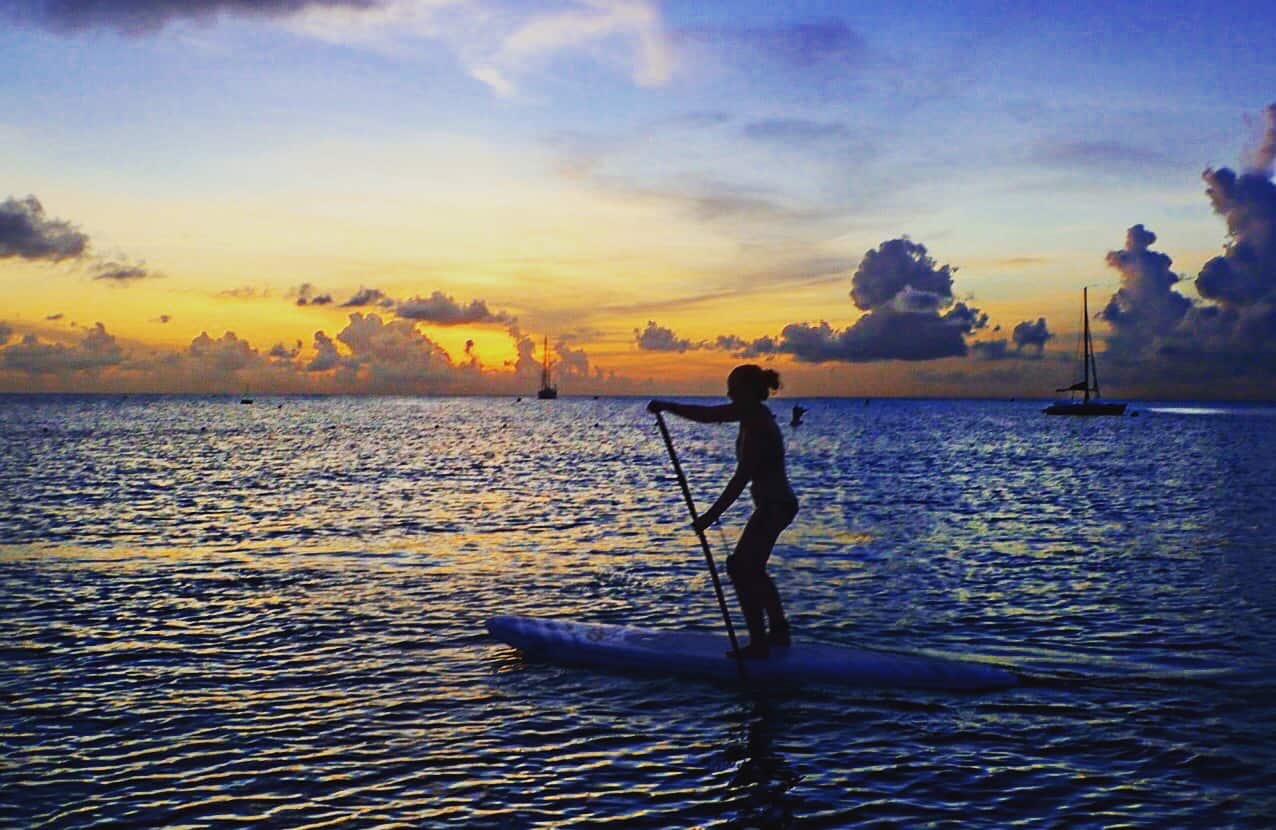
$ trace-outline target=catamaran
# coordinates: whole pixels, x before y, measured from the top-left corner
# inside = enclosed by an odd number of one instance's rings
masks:
[[[1049,415],[1102,416],[1118,416],[1123,414],[1127,406],[1125,402],[1111,402],[1101,400],[1088,313],[1088,290],[1083,287],[1083,320],[1084,324],[1083,345],[1083,379],[1069,386],[1057,389],[1056,392],[1074,392],[1072,399],[1056,401],[1043,411]],[[1075,392],[1083,392],[1082,400],[1075,399]]]

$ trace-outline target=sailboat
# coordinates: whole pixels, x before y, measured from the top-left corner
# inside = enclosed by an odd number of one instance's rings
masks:
[[[1084,330],[1083,379],[1067,387],[1056,389],[1056,392],[1083,392],[1083,398],[1079,401],[1075,399],[1056,401],[1043,411],[1049,415],[1101,416],[1118,416],[1123,414],[1127,406],[1125,402],[1109,402],[1101,400],[1088,313],[1088,289],[1083,288],[1083,312]]]
[[[542,373],[541,386],[538,392],[538,399],[556,399],[558,395],[556,386],[551,385],[550,364],[550,360],[548,352],[548,339],[546,335],[544,343],[544,359]]]

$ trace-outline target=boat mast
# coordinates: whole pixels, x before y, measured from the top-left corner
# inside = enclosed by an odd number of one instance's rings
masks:
[[[1083,362],[1085,389],[1084,394],[1084,402],[1088,403],[1090,399],[1092,350],[1088,311],[1088,288],[1083,287],[1083,315],[1084,337],[1084,353]],[[1098,396],[1097,383],[1097,375],[1095,381],[1096,398]]]
[[[546,334],[544,341],[543,352],[544,357],[542,377],[542,389],[549,389],[550,376],[548,346],[548,339]]]

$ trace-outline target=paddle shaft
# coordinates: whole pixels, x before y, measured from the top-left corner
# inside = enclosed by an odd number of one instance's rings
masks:
[[[742,680],[747,680],[747,674],[721,584],[708,541],[703,531],[695,527],[698,516],[694,501],[687,481],[683,472],[668,429],[661,412],[656,412],[657,423],[669,454],[697,535],[699,539],[728,635],[732,652],[736,657],[738,669]]]

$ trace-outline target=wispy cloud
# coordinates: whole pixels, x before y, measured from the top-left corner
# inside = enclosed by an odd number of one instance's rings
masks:
[[[564,54],[582,55],[602,65],[613,65],[639,86],[658,86],[671,80],[676,63],[675,52],[658,5],[647,0],[560,0],[535,6],[510,0],[385,0],[362,9],[358,3],[311,3],[288,24],[297,31],[328,41],[380,50],[408,58],[423,44],[441,45],[456,56],[465,72],[503,98],[520,95],[524,79],[540,71]]]
[[[1030,160],[1043,166],[1108,170],[1133,168],[1140,169],[1170,163],[1170,159],[1161,153],[1142,147],[1109,140],[1046,141],[1038,144],[1030,150]]]

